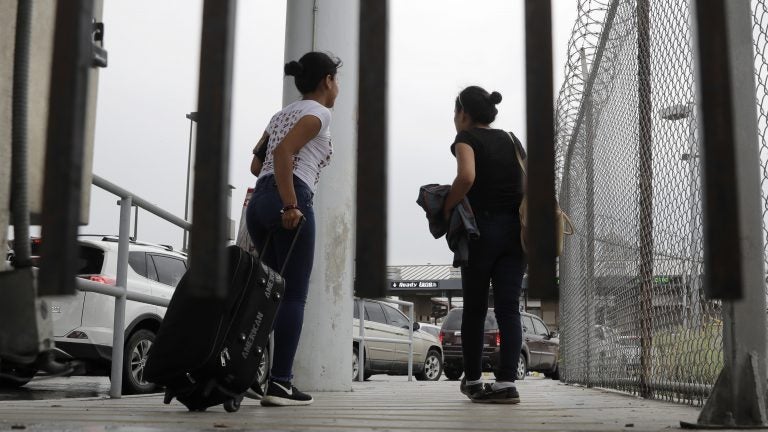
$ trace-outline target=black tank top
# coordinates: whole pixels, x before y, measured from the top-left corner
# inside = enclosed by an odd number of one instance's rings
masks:
[[[458,133],[454,142],[451,146],[451,152],[455,155],[455,147],[457,143],[466,143],[473,149],[475,158],[475,180],[467,196],[474,211],[517,211],[523,196],[523,175],[515,151],[516,144],[507,132],[497,129],[474,128],[467,131],[462,131]],[[523,146],[518,146],[524,160],[526,156]]]

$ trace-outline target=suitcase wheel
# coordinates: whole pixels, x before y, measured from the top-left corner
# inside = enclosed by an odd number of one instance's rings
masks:
[[[165,404],[170,404],[174,397],[174,396],[170,389],[166,389],[163,402]]]
[[[232,412],[236,412],[238,411],[240,407],[241,399],[232,399],[228,400],[223,404],[226,411],[231,413]]]

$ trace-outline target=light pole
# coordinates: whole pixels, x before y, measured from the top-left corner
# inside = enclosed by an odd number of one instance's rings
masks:
[[[699,155],[694,110],[696,105],[692,102],[684,104],[678,104],[661,109],[659,113],[664,120],[675,121],[687,119],[688,131],[688,153],[681,154],[681,160],[689,163],[689,210],[690,216],[689,229],[690,227],[688,286],[690,292],[686,292],[683,298],[685,312],[684,317],[684,326],[688,325],[689,314],[687,307],[690,299],[692,319],[694,326],[699,325],[701,303],[699,293],[699,277],[700,273],[699,264],[699,254],[696,247],[698,238],[698,227],[696,221],[698,206],[699,188],[697,184],[696,166]]]
[[[189,200],[192,168],[193,134],[194,127],[198,119],[198,112],[191,112],[186,114],[186,118],[190,120],[189,136],[188,153],[188,157],[186,173],[185,203],[184,216],[185,221],[189,221],[189,214],[190,206]],[[188,231],[184,230],[182,251],[188,252]]]

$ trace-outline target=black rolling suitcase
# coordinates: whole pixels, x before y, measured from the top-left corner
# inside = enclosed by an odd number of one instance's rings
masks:
[[[281,274],[270,268],[259,259],[237,246],[227,246],[229,290],[226,298],[218,302],[190,296],[187,281],[188,273],[183,276],[175,290],[156,338],[149,352],[144,374],[146,380],[166,387],[164,403],[169,404],[174,397],[192,411],[203,411],[209,407],[222,404],[229,413],[237,411],[245,393],[257,378],[260,360],[268,342],[273,322],[285,288]],[[301,229],[299,225],[289,252],[289,257]]]

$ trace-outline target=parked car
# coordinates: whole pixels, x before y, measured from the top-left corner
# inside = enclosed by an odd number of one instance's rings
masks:
[[[410,322],[406,316],[396,308],[389,304],[380,301],[364,300],[364,307],[365,337],[372,337],[397,339],[402,342],[387,342],[365,341],[365,354],[364,375],[366,379],[374,374],[403,375],[407,374],[408,367],[409,337]],[[438,338],[426,332],[420,331],[420,323],[413,323],[413,373],[418,380],[437,381],[443,373],[443,350]],[[353,341],[353,379],[357,379],[359,364],[359,345],[357,341]],[[353,336],[359,335],[359,305],[361,300],[356,299],[354,308],[353,325]]]
[[[114,318],[114,297],[96,293],[78,291],[73,296],[54,297],[50,303],[57,356],[61,359],[82,361],[87,375],[110,375]],[[187,268],[186,255],[173,250],[172,247],[132,241],[129,245],[127,283],[129,291],[170,299],[176,286]],[[143,373],[148,351],[154,340],[165,312],[166,308],[128,300],[126,304],[123,379],[123,393],[127,394],[152,392],[156,386],[144,380]],[[109,285],[116,285],[118,238],[109,236],[79,236],[79,264],[78,277]],[[15,381],[16,386],[24,385],[36,372],[25,368],[24,379]],[[40,239],[32,239],[32,254],[36,255],[41,243]]]
[[[428,333],[436,337],[437,338],[439,338],[439,334],[440,332],[441,326],[428,323],[420,322],[418,323],[419,327],[418,331],[420,331]]]
[[[594,325],[593,328],[596,342],[593,346],[593,351],[597,356],[598,369],[601,375],[606,377],[625,378],[633,378],[639,376],[640,370],[640,339],[638,336],[622,334],[614,328],[603,325]]]
[[[523,380],[528,371],[540,371],[550,378],[559,379],[558,365],[559,351],[559,340],[554,332],[550,332],[546,325],[537,316],[522,312],[521,317],[523,329],[523,342],[517,366],[517,380]],[[440,337],[444,350],[444,371],[447,378],[452,379],[459,379],[463,373],[462,341],[461,336],[462,308],[453,308],[445,317],[441,330]],[[489,308],[486,318],[484,333],[483,364],[483,372],[495,371],[499,361],[500,337],[498,326],[493,309]]]

